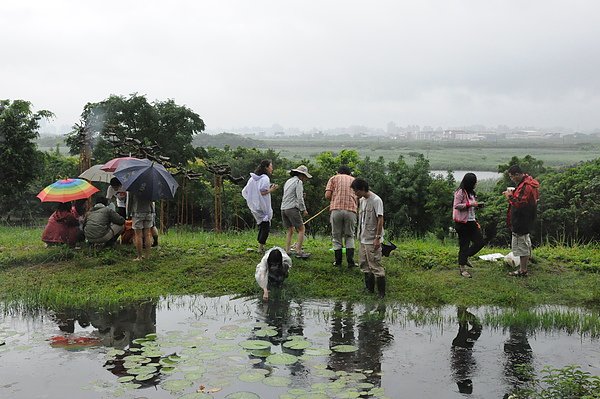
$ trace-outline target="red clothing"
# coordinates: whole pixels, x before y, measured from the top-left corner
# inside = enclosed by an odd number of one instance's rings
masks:
[[[79,231],[79,223],[75,214],[70,211],[55,211],[50,217],[42,235],[42,241],[49,243],[63,243],[71,245],[75,244],[77,240]]]
[[[535,219],[537,208],[537,204],[539,197],[539,182],[528,175],[525,175],[514,191],[512,196],[508,198],[509,204],[507,219],[508,224],[513,232],[521,235],[529,233]]]

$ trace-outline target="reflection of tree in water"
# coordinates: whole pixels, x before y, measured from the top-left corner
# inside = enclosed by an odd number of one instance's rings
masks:
[[[99,344],[124,350],[114,354],[103,366],[119,378],[129,375],[129,369],[125,368],[125,357],[134,354],[141,354],[141,345],[132,343],[134,339],[146,337],[149,333],[156,333],[156,301],[147,301],[139,303],[128,305],[115,310],[104,311],[96,310],[81,310],[69,309],[55,314],[54,318],[58,325],[60,330],[69,333],[69,338],[59,341],[53,337],[52,342],[68,345],[80,345],[85,339],[94,341],[95,346]],[[93,326],[96,330],[91,333],[91,337],[73,337],[76,322],[83,327]],[[148,380],[137,381],[143,388],[158,384],[160,365]],[[151,361],[158,362],[161,357],[158,353]]]
[[[156,332],[156,302],[150,301],[128,306],[120,309],[118,311],[106,313],[102,312],[95,312],[90,314],[90,321],[93,327],[97,328],[107,346],[120,347],[130,345],[132,340],[146,336],[147,334]]]
[[[303,336],[304,332],[304,325],[303,310],[301,305],[297,308],[293,308],[290,300],[279,294],[274,296],[267,302],[258,302],[257,311],[257,317],[258,321],[266,323],[276,329],[278,334],[276,336],[268,337],[268,339],[273,345],[280,346],[283,352],[289,353],[297,356],[302,355],[303,351],[293,350],[281,346],[285,342],[289,336]],[[296,376],[295,381],[307,380],[309,372],[302,362],[297,362],[292,365],[287,366],[290,370],[291,375]],[[264,367],[264,363],[259,363],[257,367]]]
[[[509,329],[509,336],[504,345],[505,362],[504,367],[505,377],[510,385],[516,388],[521,386],[531,380],[531,375],[533,360],[533,356],[532,349],[528,341],[526,329],[518,326],[511,326]]]
[[[355,328],[354,305],[350,303],[343,304],[337,301],[334,306],[330,343],[330,347],[338,345],[354,345],[358,347],[357,352],[347,353],[331,352],[328,364],[330,369],[337,371],[341,370],[352,373],[356,370],[370,371],[367,375],[367,381],[373,384],[377,387],[381,387],[381,363],[383,356],[383,349],[393,341],[393,336],[389,331],[385,322],[385,313],[386,309],[384,304],[372,304],[366,305],[364,312],[359,318],[356,328],[357,336],[355,336]]]
[[[95,310],[84,310],[68,309],[54,314],[54,318],[60,330],[72,334],[75,330],[76,321],[81,327],[86,328],[91,325],[97,330],[93,334],[99,337],[102,345],[119,348],[123,348],[131,344],[131,340],[143,337],[148,334],[156,332],[156,302],[152,301],[148,301],[122,307],[118,309],[105,311]]]
[[[460,393],[472,394],[473,386],[471,378],[477,366],[476,360],[473,357],[472,349],[476,340],[480,337],[482,330],[482,326],[475,315],[467,311],[467,307],[457,307],[457,315],[459,327],[457,335],[452,342],[451,365],[454,377]]]

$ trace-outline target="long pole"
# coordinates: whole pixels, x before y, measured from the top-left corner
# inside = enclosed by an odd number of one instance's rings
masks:
[[[318,216],[330,207],[328,204],[326,207],[321,210],[316,214],[305,221],[303,223],[304,225],[308,223],[310,221]]]

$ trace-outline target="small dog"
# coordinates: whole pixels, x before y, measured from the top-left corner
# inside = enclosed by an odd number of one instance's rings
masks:
[[[283,249],[279,247],[273,247],[265,253],[261,261],[256,268],[255,277],[258,284],[263,290],[263,300],[268,300],[269,294],[269,289],[278,288],[282,286],[284,281],[288,276],[292,263],[291,259]]]

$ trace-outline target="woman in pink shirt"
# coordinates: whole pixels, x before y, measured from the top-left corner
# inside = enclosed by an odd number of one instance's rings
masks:
[[[461,276],[469,279],[471,275],[466,269],[467,266],[472,267],[468,258],[478,253],[484,245],[484,242],[480,227],[476,219],[475,209],[483,205],[483,203],[478,203],[476,199],[476,195],[474,190],[477,183],[477,176],[473,173],[467,173],[463,178],[458,189],[454,192],[453,213],[453,219],[455,223],[455,228],[458,235],[459,243],[458,263]]]

